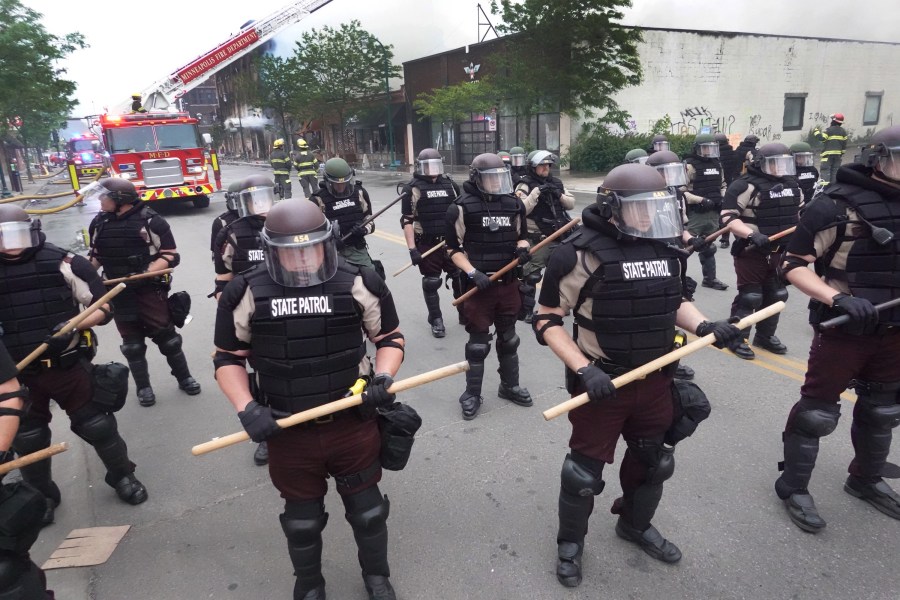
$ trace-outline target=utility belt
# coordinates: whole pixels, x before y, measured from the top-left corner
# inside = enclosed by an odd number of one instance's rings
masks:
[[[346,409],[298,424],[297,427],[306,428],[314,428],[320,426],[327,425],[343,421],[350,417],[359,418],[358,411],[353,409]]]
[[[818,331],[823,331],[819,326],[820,323],[824,322],[836,317],[847,314],[838,309],[830,307],[815,299],[811,299],[808,304],[809,312],[809,323]],[[900,330],[900,326],[889,324],[879,323],[872,329],[862,331],[854,327],[852,322],[833,328],[833,330],[852,335],[870,335],[881,336],[897,334]]]
[[[20,372],[24,375],[36,375],[51,369],[68,369],[74,367],[83,359],[92,360],[96,354],[96,339],[91,329],[80,332],[79,343],[74,347],[63,352],[57,356],[49,356],[43,355],[29,364]]]
[[[764,252],[752,244],[748,238],[738,238],[732,243],[730,252],[733,257],[738,257],[746,251],[749,252],[754,252],[770,258],[775,255],[778,255],[780,261],[780,256],[785,250],[786,248],[783,243],[771,244],[768,252]]]
[[[445,240],[445,235],[434,235],[416,234],[414,237],[416,243],[421,244],[428,245],[429,248]]]
[[[505,273],[498,279],[493,282],[496,284],[508,284],[513,282],[517,282],[519,278],[516,273],[517,269],[511,269]],[[489,271],[489,272],[484,273],[490,277],[494,275],[497,271]]]
[[[698,204],[686,204],[686,212],[688,215],[695,214],[703,214],[711,212],[717,212],[721,210],[720,205],[715,205],[711,208],[704,208],[701,204],[697,203]]]

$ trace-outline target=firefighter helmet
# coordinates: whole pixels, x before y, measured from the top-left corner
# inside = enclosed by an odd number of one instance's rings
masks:
[[[842,125],[844,121],[844,115],[841,113],[835,113],[831,115],[830,116],[831,120],[839,125]]]
[[[303,138],[299,138],[296,142],[297,146],[302,149],[307,149],[308,145],[307,141]]]
[[[435,148],[425,148],[417,155],[415,166],[417,174],[430,177],[438,177],[444,173],[443,157]]]
[[[497,155],[492,153],[485,153],[476,156],[471,164],[469,181],[475,184],[482,193],[492,195],[500,195],[512,193],[512,182],[509,169]]]
[[[275,204],[275,183],[265,175],[257,174],[248,177],[242,181],[238,194],[237,209],[240,217],[255,216],[265,216]]]
[[[597,201],[603,212],[610,215],[611,221],[621,233],[634,237],[652,239],[669,239],[679,237],[682,231],[682,222],[678,199],[668,188],[665,180],[656,168],[643,164],[624,164],[612,169],[604,179],[598,191]]]
[[[353,192],[352,180],[355,174],[355,172],[343,158],[331,158],[325,162],[324,169],[324,178],[326,186],[329,192],[334,198],[341,199],[349,198]]]
[[[274,140],[273,144],[273,148],[278,149],[278,148],[282,148],[284,145],[284,140],[281,138],[279,138]]]
[[[267,269],[274,282],[287,287],[310,287],[326,282],[334,276],[340,262],[332,224],[316,204],[306,199],[289,199],[281,202],[273,207],[260,234]]]

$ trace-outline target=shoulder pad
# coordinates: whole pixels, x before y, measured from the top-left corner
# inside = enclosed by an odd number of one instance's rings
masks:
[[[384,296],[385,292],[389,293],[386,283],[374,269],[367,267],[356,267],[358,275],[362,277],[363,284],[371,293],[380,298]]]
[[[232,280],[227,283],[219,299],[218,306],[220,310],[233,311],[240,303],[247,289],[248,285],[247,277],[255,274],[251,272],[249,273],[236,275]]]
[[[726,193],[732,193],[737,196],[743,193],[748,189],[750,184],[748,180],[744,176],[734,180],[728,188],[727,187]]]

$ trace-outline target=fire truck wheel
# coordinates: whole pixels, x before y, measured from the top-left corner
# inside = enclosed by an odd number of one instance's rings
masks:
[[[210,201],[209,196],[203,195],[194,197],[192,201],[193,201],[194,207],[200,209],[209,207]]]

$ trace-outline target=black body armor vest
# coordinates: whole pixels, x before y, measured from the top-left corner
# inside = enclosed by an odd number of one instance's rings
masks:
[[[739,216],[744,223],[754,223],[762,234],[770,236],[796,225],[799,220],[799,209],[802,199],[802,193],[798,186],[797,181],[793,178],[785,178],[780,181],[752,174],[747,174],[745,179],[756,188],[753,196],[744,213]],[[773,192],[773,187],[781,185],[782,190]],[[780,244],[785,244],[787,240],[780,240]]]
[[[274,282],[266,269],[259,268],[245,275],[255,302],[254,314],[251,320],[251,363],[258,373],[260,389],[269,405],[278,410],[296,413],[342,398],[359,376],[359,365],[366,352],[361,311],[351,293],[358,269],[343,263],[333,278],[323,284],[305,288],[284,287]]]
[[[533,221],[541,233],[546,236],[550,235],[569,222],[571,219],[562,206],[558,197],[550,191],[545,191],[540,194],[538,202],[527,218]],[[562,193],[564,189],[562,182],[558,179],[551,176],[542,182],[530,175],[526,175],[520,179],[519,183],[524,183],[528,185],[529,193],[535,188],[545,183],[552,185]]]
[[[430,178],[421,178],[417,175],[409,185],[419,190],[419,197],[415,206],[416,218],[423,230],[423,237],[427,243],[433,244],[443,239],[446,229],[446,220],[447,208],[456,200],[456,192],[450,179],[444,176],[438,178],[437,183],[432,183]]]
[[[46,242],[30,259],[19,262],[0,261],[0,275],[6,293],[0,295],[0,322],[4,331],[2,339],[10,354],[17,361],[23,359],[41,343],[56,325],[72,318],[79,313],[69,285],[60,271],[60,265],[68,252]]]
[[[701,159],[694,156],[690,156],[685,161],[693,167],[694,171],[694,175],[691,185],[691,192],[696,195],[716,201],[717,203],[721,203],[723,197],[721,192],[723,177],[723,173],[721,164],[718,159]]]
[[[259,235],[265,224],[265,220],[257,216],[248,216],[234,221],[223,229],[220,235],[221,242],[219,245],[220,249],[224,243],[230,243],[234,249],[232,257],[232,273],[239,273],[243,272],[259,263],[263,262],[264,258]],[[233,233],[234,241],[231,241],[230,233]]]
[[[799,186],[802,191],[804,201],[809,202],[812,198],[814,188],[819,176],[816,167],[797,167],[797,173],[796,177]]]
[[[119,216],[111,213],[101,213],[92,226],[93,245],[96,257],[103,267],[107,279],[123,277],[133,273],[143,272],[152,261],[151,257],[148,224],[149,219],[157,213],[139,202],[133,209]]]
[[[477,269],[485,273],[494,273],[510,262],[515,256],[515,250],[519,235],[519,229],[516,225],[516,218],[521,215],[520,208],[521,204],[518,198],[512,195],[496,196],[490,202],[483,200],[480,194],[476,195],[466,190],[457,201],[464,212],[465,235],[462,246],[471,264]],[[495,232],[490,229],[491,223],[495,224]]]
[[[361,199],[361,186],[355,185],[351,197],[343,199],[335,199],[323,184],[315,195],[321,200],[321,204],[324,208],[324,214],[329,221],[337,221],[339,225],[341,236],[346,235],[356,225],[364,221],[366,217],[364,208]],[[365,247],[364,235],[358,238],[354,237],[348,238],[346,244]]]

